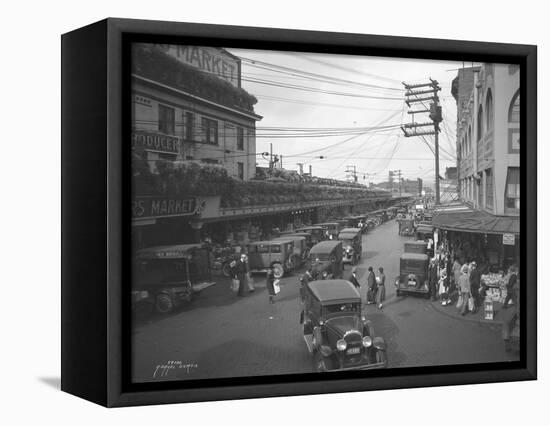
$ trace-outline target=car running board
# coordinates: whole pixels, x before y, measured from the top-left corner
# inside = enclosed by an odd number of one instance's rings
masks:
[[[205,282],[201,283],[192,285],[193,291],[194,292],[199,292],[203,290],[216,284],[216,282]]]

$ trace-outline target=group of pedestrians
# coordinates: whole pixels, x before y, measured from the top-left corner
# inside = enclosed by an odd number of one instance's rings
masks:
[[[385,300],[385,276],[383,267],[378,267],[379,274],[377,278],[375,274],[372,266],[369,265],[367,279],[367,289],[366,304],[377,304],[379,309],[383,309],[383,304]],[[357,271],[357,267],[353,267],[350,282],[358,289],[360,288],[360,284],[356,275]]]

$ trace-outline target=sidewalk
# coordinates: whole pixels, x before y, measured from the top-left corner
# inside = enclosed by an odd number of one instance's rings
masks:
[[[509,320],[515,311],[511,306],[509,309],[503,309],[503,304],[498,302],[493,302],[494,315],[492,320],[485,319],[485,314],[482,306],[474,313],[468,312],[465,316],[460,315],[459,311],[454,304],[443,306],[440,301],[431,301],[430,303],[435,310],[447,316],[458,320],[474,322],[483,324],[502,325]]]

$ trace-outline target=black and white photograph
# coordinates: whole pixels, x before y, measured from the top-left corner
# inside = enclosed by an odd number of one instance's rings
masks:
[[[131,131],[131,294],[124,294],[131,302],[131,381],[141,383],[334,372],[516,362],[520,360],[520,295],[522,268],[520,261],[520,67],[516,64],[454,61],[293,51],[259,50],[214,46],[134,42],[131,53]]]

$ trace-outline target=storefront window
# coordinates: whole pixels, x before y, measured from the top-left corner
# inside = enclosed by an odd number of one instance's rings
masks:
[[[505,209],[509,212],[515,212],[519,210],[520,202],[520,181],[519,168],[514,167],[510,167],[508,170],[506,186],[505,203]]]
[[[493,204],[494,200],[493,193],[493,177],[492,170],[488,168],[485,172],[486,190],[486,202],[485,207],[488,209],[493,209]]]
[[[159,104],[158,128],[159,132],[169,135],[175,135],[175,112],[174,108],[168,107],[164,105]]]

